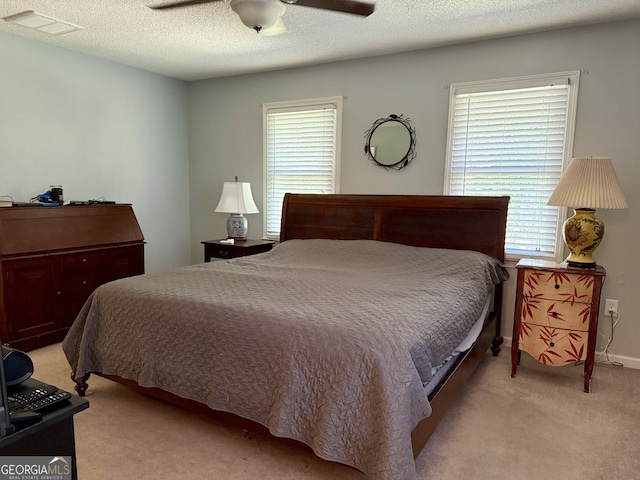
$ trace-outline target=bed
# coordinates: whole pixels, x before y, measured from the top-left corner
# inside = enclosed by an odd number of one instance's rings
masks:
[[[508,197],[286,194],[284,201],[280,244],[267,253],[123,279],[99,287],[88,300],[62,344],[79,394],[84,395],[90,373],[99,374],[194,409],[203,406],[266,426],[273,436],[294,439],[310,447],[318,457],[352,466],[376,480],[416,478],[414,459],[489,348],[497,355],[502,341],[500,330],[501,285],[508,277],[503,261]]]

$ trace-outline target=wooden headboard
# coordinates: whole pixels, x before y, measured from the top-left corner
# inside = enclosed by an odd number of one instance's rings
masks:
[[[351,195],[293,194],[287,193],[284,198],[280,240],[319,238],[334,239],[368,239],[391,242],[415,246],[472,250],[481,252],[504,261],[504,244],[509,197],[435,196],[401,195]]]

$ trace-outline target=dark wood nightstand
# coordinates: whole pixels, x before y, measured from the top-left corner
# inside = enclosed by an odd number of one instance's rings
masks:
[[[254,240],[248,239],[244,241],[237,241],[233,244],[223,244],[218,240],[201,241],[204,246],[204,262],[210,262],[211,258],[228,259],[262,253],[271,250],[275,242],[268,240]]]

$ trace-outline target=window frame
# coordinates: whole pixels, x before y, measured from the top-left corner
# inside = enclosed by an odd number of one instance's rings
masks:
[[[566,116],[560,178],[573,155],[573,150],[580,75],[580,71],[567,71],[563,72],[542,74],[477,81],[454,83],[450,85],[446,155],[443,191],[444,195],[451,195],[452,188],[451,181],[455,108],[457,95],[476,94],[515,90],[527,88],[531,88],[563,83],[568,84]],[[509,251],[505,245],[505,258],[510,263],[515,262],[524,257],[530,257],[559,261],[563,260],[565,247],[562,234],[562,226],[567,217],[567,208],[561,207],[548,207],[555,209],[557,213],[556,224],[555,245],[553,254],[535,254],[531,252],[519,252]],[[506,192],[497,190],[494,195],[510,195]],[[487,192],[487,196],[493,193]]]
[[[268,185],[269,181],[268,118],[269,114],[274,113],[301,112],[317,109],[323,107],[333,106],[335,110],[334,152],[333,165],[332,192],[327,193],[339,193],[340,185],[341,152],[343,101],[343,96],[333,96],[289,101],[262,103],[263,132],[263,238],[278,241],[280,237],[280,229],[277,235],[269,234],[268,230],[269,200]]]

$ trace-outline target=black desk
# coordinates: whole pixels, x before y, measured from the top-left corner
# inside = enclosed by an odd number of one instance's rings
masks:
[[[56,404],[43,411],[43,418],[34,423],[16,424],[17,430],[13,433],[0,440],[0,456],[72,456],[72,479],[77,480],[77,470],[74,432],[73,415],[89,407],[89,403],[86,399],[73,395],[71,399]],[[20,385],[25,387],[36,386],[42,383],[34,379],[28,379]],[[12,387],[10,393],[16,390]]]

